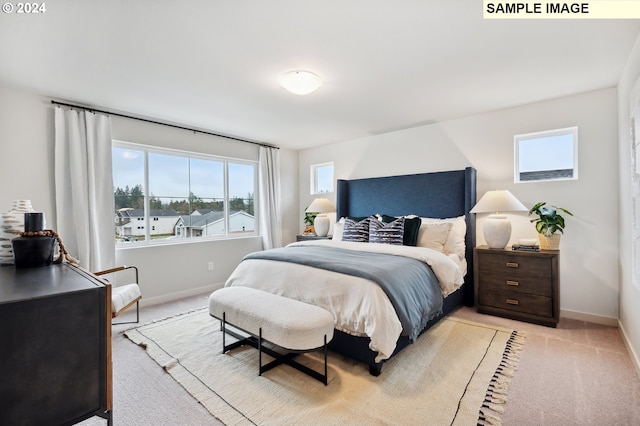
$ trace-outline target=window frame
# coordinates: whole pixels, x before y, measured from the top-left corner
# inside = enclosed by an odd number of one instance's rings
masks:
[[[564,128],[514,135],[514,183],[535,183],[574,180],[578,180],[578,126],[573,126]],[[568,177],[543,178],[527,180],[522,180],[520,177],[521,173],[520,168],[520,142],[535,139],[542,139],[566,135],[571,135],[573,140],[572,147],[572,176]],[[544,173],[545,169],[537,171]]]
[[[334,162],[326,162],[322,163],[310,165],[310,195],[329,194],[335,192],[335,171]],[[331,190],[325,192],[319,191],[318,186],[318,171],[323,167],[331,166],[332,175],[332,183]]]
[[[142,225],[145,235],[145,239],[131,242],[115,242],[116,249],[123,249],[144,246],[156,246],[174,244],[187,244],[208,241],[214,241],[243,238],[259,237],[258,172],[259,161],[222,156],[198,152],[155,146],[113,139],[111,148],[128,149],[142,151],[144,155],[143,174],[144,216]],[[183,157],[190,159],[200,159],[221,162],[223,163],[223,187],[224,194],[223,198],[224,208],[224,235],[208,235],[193,237],[181,237],[169,239],[151,239],[151,229],[153,217],[149,215],[151,197],[149,179],[149,153]],[[230,232],[229,225],[230,221],[229,210],[230,201],[229,186],[229,163],[248,165],[253,167],[253,175],[254,231],[239,235]],[[116,190],[115,183],[111,192]],[[189,193],[191,193],[191,186],[189,182]]]

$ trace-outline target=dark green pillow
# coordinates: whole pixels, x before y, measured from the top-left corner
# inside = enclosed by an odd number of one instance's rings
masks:
[[[403,245],[412,246],[416,246],[418,239],[418,235],[421,224],[421,217],[409,218],[405,217],[404,228],[403,241]],[[383,222],[388,223],[394,221],[396,217],[386,215],[382,215]]]
[[[359,217],[347,216],[347,218],[353,220],[355,222],[360,222],[369,217],[372,217],[370,216]]]

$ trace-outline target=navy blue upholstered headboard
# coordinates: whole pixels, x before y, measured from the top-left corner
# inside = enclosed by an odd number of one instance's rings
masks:
[[[356,216],[367,216],[378,213],[393,216],[414,214],[422,217],[447,218],[465,215],[467,224],[467,234],[465,239],[468,270],[465,280],[465,304],[473,306],[473,249],[476,244],[475,214],[468,213],[476,201],[476,169],[469,167],[463,170],[383,177],[337,181],[337,217]]]

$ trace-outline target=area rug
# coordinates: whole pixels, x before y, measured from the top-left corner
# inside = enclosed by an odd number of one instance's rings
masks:
[[[449,317],[443,319],[397,356],[385,364],[379,377],[369,375],[368,367],[335,353],[329,352],[328,386],[286,365],[280,366],[258,376],[258,351],[250,347],[243,347],[221,354],[222,338],[219,321],[210,317],[206,308],[143,325],[125,332],[126,336],[141,347],[215,417],[227,425],[304,425],[401,424],[456,425],[499,424],[510,380],[515,370],[524,338],[523,333]],[[299,355],[298,360],[319,371],[323,368],[321,353]],[[263,357],[263,364],[271,359]]]

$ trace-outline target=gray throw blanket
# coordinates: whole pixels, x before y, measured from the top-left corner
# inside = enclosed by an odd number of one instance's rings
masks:
[[[430,320],[442,313],[443,298],[438,281],[431,268],[425,263],[415,259],[395,255],[347,250],[333,247],[309,246],[294,246],[267,250],[249,254],[243,259],[261,259],[295,263],[364,278],[377,283],[387,295],[394,307],[403,328],[403,335],[414,341]]]

